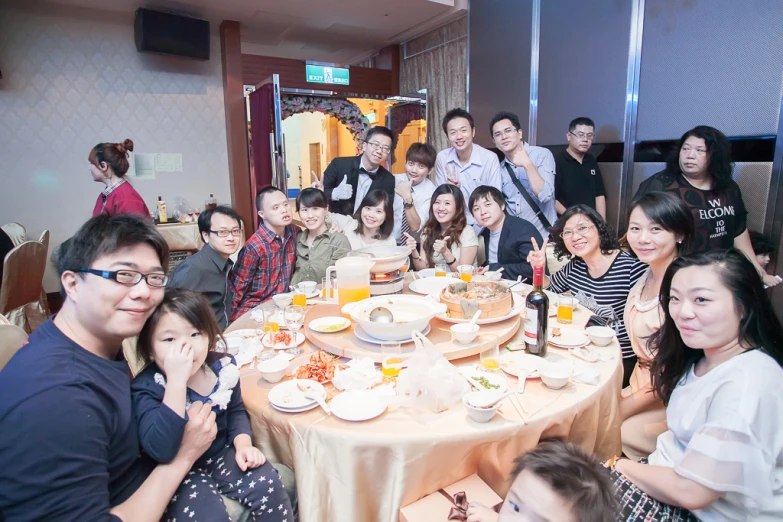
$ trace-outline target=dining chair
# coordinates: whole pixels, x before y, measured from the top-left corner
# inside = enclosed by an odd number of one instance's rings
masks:
[[[40,298],[39,301],[39,308],[43,315],[48,318],[51,314],[47,296],[46,292],[42,285]],[[42,233],[38,241],[43,244],[47,251],[47,257],[50,239],[50,231],[47,229],[42,232]]]
[[[26,343],[28,336],[26,332],[21,328],[12,324],[0,324],[0,372],[14,354]]]
[[[3,231],[10,237],[15,247],[18,246],[27,240],[27,235],[26,230],[24,226],[18,223],[13,222],[2,226]]]
[[[0,286],[0,314],[4,314],[15,324],[23,328],[30,333],[41,323],[46,319],[45,315],[36,308],[41,298],[43,277],[45,269],[47,249],[39,241],[26,241],[9,252],[4,260],[2,284]]]

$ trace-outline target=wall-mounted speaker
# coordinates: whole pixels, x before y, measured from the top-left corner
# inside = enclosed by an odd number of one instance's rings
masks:
[[[209,21],[141,8],[136,10],[134,27],[135,31],[135,42],[137,50],[141,52],[180,56],[203,60],[208,60],[210,55],[210,40]]]

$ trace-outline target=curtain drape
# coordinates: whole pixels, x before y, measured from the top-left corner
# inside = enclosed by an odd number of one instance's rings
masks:
[[[455,107],[466,107],[467,59],[467,18],[465,17],[407,42],[407,53],[410,58],[401,55],[400,93],[414,93],[423,88],[427,89],[427,140],[438,152],[448,147],[448,141],[441,127],[441,122],[446,112]]]

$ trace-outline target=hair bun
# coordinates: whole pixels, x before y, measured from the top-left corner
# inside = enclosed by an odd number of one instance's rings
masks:
[[[118,148],[119,148],[121,152],[129,152],[133,151],[134,147],[134,145],[133,141],[129,139],[125,139],[122,144],[118,144]]]

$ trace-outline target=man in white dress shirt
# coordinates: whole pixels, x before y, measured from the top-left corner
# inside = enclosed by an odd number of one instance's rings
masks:
[[[449,111],[443,119],[443,128],[452,146],[438,153],[436,163],[436,185],[447,183],[455,184],[460,188],[465,200],[465,211],[468,223],[474,227],[474,231],[478,233],[481,227],[477,224],[467,204],[474,189],[479,186],[486,185],[502,189],[501,173],[497,154],[473,142],[475,131],[473,118],[468,112],[460,108],[456,108]]]
[[[418,240],[418,233],[429,218],[429,210],[431,197],[436,187],[428,178],[430,172],[435,165],[436,153],[431,145],[424,143],[413,143],[406,152],[405,174],[394,175],[396,180],[394,206],[394,224],[393,235],[400,245],[405,244],[407,239],[404,233],[408,233]]]
[[[511,112],[500,112],[493,117],[490,124],[490,130],[496,146],[506,155],[500,166],[502,178],[502,191],[507,201],[507,212],[511,215],[519,217],[533,224],[545,239],[549,236],[548,228],[553,225],[557,217],[554,189],[555,179],[555,162],[553,154],[546,148],[533,146],[524,142],[519,118]],[[529,198],[535,206],[527,202]],[[526,194],[522,194],[520,190],[525,190]]]

